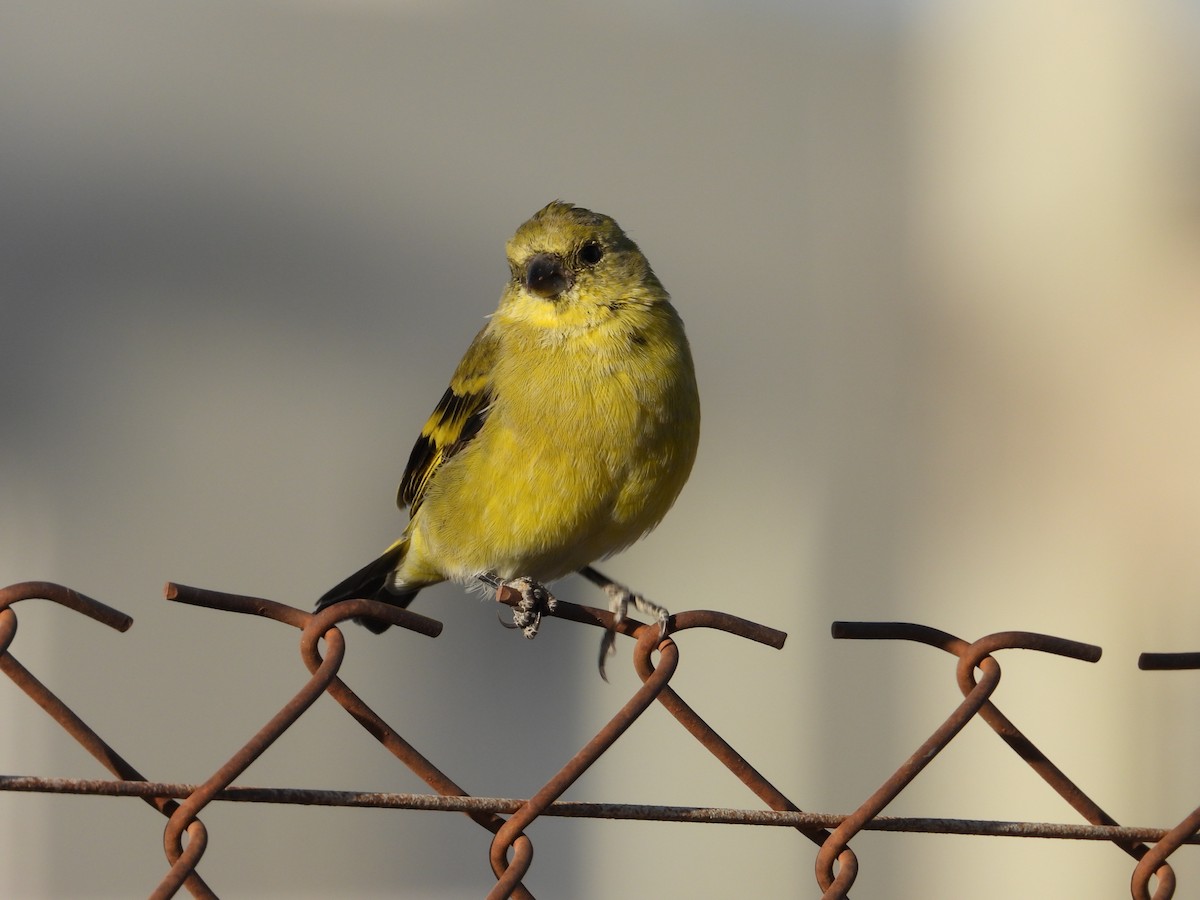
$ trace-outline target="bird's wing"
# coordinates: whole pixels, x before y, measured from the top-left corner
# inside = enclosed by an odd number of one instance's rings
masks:
[[[398,493],[397,502],[401,508],[409,507],[411,514],[415,513],[422,500],[429,482],[441,464],[465,447],[478,432],[486,417],[492,400],[491,381],[498,345],[495,335],[486,327],[478,333],[459,364],[451,380],[450,385],[426,423],[412,450]]]

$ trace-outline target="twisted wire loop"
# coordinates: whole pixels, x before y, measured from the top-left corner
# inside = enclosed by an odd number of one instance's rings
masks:
[[[663,660],[658,677],[645,682],[600,731],[579,750],[567,763],[509,818],[495,836],[490,846],[490,863],[498,881],[488,895],[489,900],[499,900],[510,896],[527,872],[532,859],[532,849],[527,853],[516,852],[512,861],[507,860],[507,852],[528,825],[538,817],[563,793],[641,716],[663,689],[674,673],[678,660],[678,653],[673,641],[666,637],[661,644]],[[656,626],[644,626],[638,630],[659,631]]]
[[[730,745],[671,688],[667,687],[659,696],[659,701],[686,730],[724,765],[757,796],[774,811],[801,813],[800,809]],[[695,610],[671,616],[671,630],[676,632],[698,627],[717,629],[780,649],[786,637],[785,633],[723,613],[706,610]],[[639,676],[644,682],[655,673],[651,658],[654,647],[649,635],[641,634],[635,652],[634,663]],[[820,847],[828,839],[829,833],[825,828],[796,824],[795,828]]]
[[[1060,769],[990,702],[980,712],[981,717],[1036,773],[1093,826],[1118,826],[1118,822],[1094,801]],[[990,635],[975,642],[967,652],[960,655],[957,673],[959,688],[965,691],[973,681],[973,661],[999,649],[1029,649],[1094,662],[1098,661],[1102,651],[1096,646],[1060,638],[1028,632],[1011,631]],[[1164,860],[1153,867],[1159,883],[1153,900],[1169,900],[1175,893],[1176,877],[1172,868]],[[1139,841],[1120,836],[1112,838],[1113,843],[1139,862],[1148,854],[1151,848]]]
[[[849,841],[895,799],[982,708],[999,683],[1001,669],[990,656],[980,663],[985,677],[968,692],[955,710],[885,782],[835,828],[818,852],[815,862],[816,880],[826,900],[845,897],[857,874],[857,864],[849,865]],[[904,639],[918,641],[947,649],[952,646],[964,650],[967,644],[939,630],[903,623],[861,623],[835,622],[832,631],[834,638],[865,639]],[[838,863],[838,872],[834,873],[834,863]]]
[[[492,900],[508,897],[518,890],[532,860],[532,849],[526,855],[518,842],[526,828],[549,808],[657,699],[699,742],[774,810],[800,812],[799,808],[773,786],[688,706],[668,684],[678,667],[679,649],[670,635],[691,628],[703,627],[719,630],[778,649],[784,645],[786,633],[729,614],[704,610],[689,611],[669,617],[665,638],[658,624],[648,625],[626,617],[617,623],[609,611],[559,601],[553,616],[585,624],[612,629],[636,640],[633,661],[642,685],[626,703],[572,759],[512,815],[493,840],[489,858],[498,881],[487,897]],[[521,598],[516,591],[503,586],[497,590],[497,601],[514,606]],[[799,829],[820,844],[826,833],[822,828],[797,825]],[[650,659],[656,650],[660,656],[657,667]]]
[[[1015,631],[992,634],[970,643],[940,630],[907,623],[859,623],[835,622],[832,629],[834,638],[881,639],[904,639],[928,644],[958,657],[955,680],[967,701],[983,686],[990,684],[989,696],[995,685],[992,681],[991,668],[995,667],[994,679],[999,680],[999,668],[990,654],[1001,649],[1028,649],[1091,662],[1100,659],[1101,649],[1093,645],[1036,633]],[[1118,824],[1039,749],[984,695],[983,702],[958,727],[977,714],[1048,784],[1093,826],[1120,828]],[[1135,859],[1141,859],[1150,850],[1146,845],[1120,832],[1109,839]],[[1158,865],[1159,889],[1154,900],[1168,900],[1174,893],[1175,877],[1169,865]],[[975,670],[983,672],[983,678],[976,681]],[[929,750],[935,755],[943,745]],[[876,797],[871,797],[864,806],[869,806]],[[955,713],[962,713],[965,702]]]
[[[147,782],[146,778],[105,741],[56,695],[8,652],[17,630],[17,618],[12,606],[24,600],[45,599],[74,611],[123,633],[133,625],[133,619],[124,613],[64,586],[48,582],[31,581],[0,588],[0,669],[89,753],[113,775],[127,782]],[[192,872],[182,881],[193,896],[201,898],[212,898],[216,896],[198,874]],[[168,818],[174,814],[180,804],[167,797],[145,796],[144,801]],[[193,835],[198,847],[202,848],[206,837],[203,824],[197,819],[194,824]]]
[[[471,796],[404,739],[335,674],[325,689],[354,720],[441,796],[467,798]],[[302,658],[311,675],[317,673],[324,661],[317,646],[324,634],[318,625],[307,627],[311,614],[295,608],[260,598],[247,597],[172,584],[168,586],[168,597],[177,601],[217,609],[263,615],[302,629],[300,648]],[[435,620],[392,606],[365,601],[354,601],[368,606],[345,607],[351,611],[337,615],[337,622],[358,614],[357,609],[368,610],[373,617],[382,618],[434,638],[441,632],[441,624]],[[505,821],[492,811],[464,808],[464,813],[494,834]]]
[[[1131,896],[1136,900],[1158,900],[1172,896],[1175,885],[1173,875],[1166,859],[1200,830],[1200,808],[1197,808],[1163,836],[1141,857],[1134,869],[1131,879]],[[1159,670],[1187,670],[1200,668],[1200,653],[1144,653],[1139,656],[1138,666],[1142,671]],[[1151,876],[1157,876],[1158,884],[1155,894],[1151,895],[1149,885]],[[1165,885],[1164,872],[1170,877],[1169,892],[1164,892]]]
[[[333,681],[344,657],[345,641],[336,624],[348,618],[366,615],[384,619],[392,624],[431,636],[440,633],[440,623],[414,613],[374,601],[356,600],[344,602],[314,615],[270,600],[204,590],[169,583],[165,590],[166,599],[213,608],[264,616],[302,629],[302,648],[325,638],[326,656],[318,663],[305,686],[239,750],[223,765],[184,799],[173,812],[164,831],[164,850],[172,867],[151,895],[152,900],[163,900],[173,896],[188,879],[203,853],[206,839],[196,817],[201,809],[226,788],[319,698]],[[185,831],[189,839],[185,850],[182,839]]]

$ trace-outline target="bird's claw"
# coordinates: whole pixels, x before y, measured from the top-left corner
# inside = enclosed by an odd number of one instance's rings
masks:
[[[611,582],[602,587],[609,598],[609,607],[613,617],[612,627],[606,630],[601,642],[599,658],[599,668],[602,679],[606,680],[605,667],[607,658],[615,653],[615,640],[617,631],[626,617],[631,604],[640,612],[653,616],[659,624],[659,641],[667,636],[669,612],[665,607],[655,603],[619,584]]]
[[[520,628],[527,639],[535,638],[538,633],[542,616],[554,612],[557,608],[557,600],[545,586],[531,579],[523,577],[503,583],[521,594],[521,599],[513,608],[513,627]]]

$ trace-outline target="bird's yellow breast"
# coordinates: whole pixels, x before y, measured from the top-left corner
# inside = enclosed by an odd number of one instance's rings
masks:
[[[463,580],[488,571],[505,578],[527,576],[543,582],[555,579],[632,543],[661,520],[681,490],[694,460],[699,432],[699,405],[690,354],[680,321],[670,305],[663,301],[587,327],[550,329],[541,324],[493,320],[504,341],[491,379],[492,405],[476,438],[440,468],[409,528],[410,546],[405,568],[411,578],[422,568],[436,568],[440,577]]]

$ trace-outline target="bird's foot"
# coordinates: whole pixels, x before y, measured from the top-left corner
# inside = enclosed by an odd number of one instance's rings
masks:
[[[557,600],[545,586],[529,578],[523,577],[500,582],[500,586],[511,588],[521,594],[521,600],[513,608],[513,627],[520,629],[526,638],[531,639],[537,636],[543,614],[553,613],[557,608]]]
[[[615,652],[615,641],[617,630],[626,617],[631,604],[640,612],[653,616],[659,624],[659,639],[666,638],[669,614],[666,608],[634,593],[624,586],[609,580],[602,588],[609,598],[609,608],[613,615],[613,626],[605,631],[600,647],[599,666],[601,675],[606,681],[605,666],[607,658]]]

